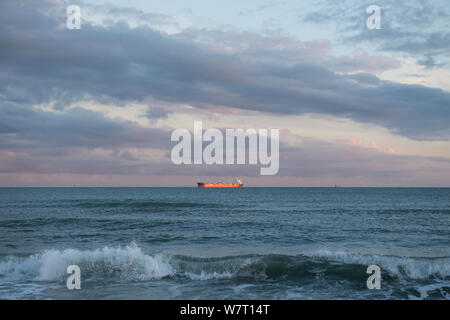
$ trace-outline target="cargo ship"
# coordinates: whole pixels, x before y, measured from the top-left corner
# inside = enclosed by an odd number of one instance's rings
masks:
[[[198,182],[197,184],[199,189],[200,188],[224,188],[243,187],[243,184],[241,180],[237,177],[236,179],[236,183],[221,183],[223,182],[216,183],[212,183]]]

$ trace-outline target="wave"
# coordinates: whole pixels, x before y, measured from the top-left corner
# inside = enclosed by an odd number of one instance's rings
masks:
[[[117,208],[122,207],[138,209],[145,209],[154,208],[158,209],[169,208],[182,208],[205,207],[218,207],[220,204],[210,203],[182,202],[174,202],[152,201],[137,201],[133,200],[113,201],[102,200],[100,201],[74,201],[72,205],[73,207],[88,208]]]
[[[40,281],[52,281],[59,280],[66,277],[66,268],[70,265],[78,265],[82,271],[84,277],[97,279],[106,278],[115,278],[121,280],[145,280],[158,279],[176,273],[167,260],[169,256],[161,254],[148,255],[143,253],[141,249],[135,244],[128,245],[130,246],[116,248],[106,247],[100,249],[90,250],[67,249],[63,250],[47,250],[42,253],[36,254],[26,257],[7,256],[0,264],[0,276],[6,277],[12,279],[24,279]]]
[[[0,259],[0,281],[7,280],[59,281],[67,277],[66,267],[74,264],[80,267],[83,279],[95,281],[101,280],[126,282],[133,281],[148,281],[168,278],[181,277],[196,281],[216,279],[245,278],[264,280],[279,280],[311,281],[321,276],[331,280],[345,280],[363,283],[368,276],[365,272],[368,265],[377,264],[382,268],[383,280],[391,281],[432,279],[450,281],[450,257],[428,258],[411,258],[375,255],[358,255],[342,252],[319,251],[312,253],[293,256],[276,254],[230,256],[211,258],[195,257],[162,253],[146,254],[135,244],[122,247],[107,247],[91,250],[66,249],[62,250],[47,250],[41,253],[24,257],[8,256]]]
[[[390,276],[415,280],[432,278],[441,279],[448,279],[450,276],[450,257],[402,257],[387,255],[364,255],[352,254],[340,251],[334,252],[327,250],[321,250],[311,255],[313,256],[322,257],[348,264],[354,264],[366,266],[374,264],[379,266],[384,270],[388,272]]]

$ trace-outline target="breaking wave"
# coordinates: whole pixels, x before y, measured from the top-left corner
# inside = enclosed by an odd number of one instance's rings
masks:
[[[59,280],[66,276],[66,268],[70,265],[78,265],[82,271],[84,279],[89,278],[99,279],[104,278],[111,278],[124,281],[131,280],[140,281],[156,279],[175,274],[175,271],[168,261],[168,256],[161,254],[150,255],[144,254],[140,248],[134,244],[128,246],[115,248],[105,247],[100,249],[83,251],[76,249],[54,250],[47,250],[42,253],[37,254],[26,257],[15,257],[8,256],[5,260],[0,262],[0,276],[16,279],[24,279],[40,281],[52,281]]]
[[[193,280],[201,280],[242,278],[278,280],[312,281],[319,276],[332,280],[364,281],[368,276],[365,272],[368,265],[378,264],[383,269],[383,279],[388,281],[419,280],[433,279],[439,281],[450,280],[450,257],[426,258],[417,258],[374,255],[358,255],[341,252],[320,251],[312,253],[293,256],[276,254],[229,256],[213,258],[204,258],[162,253],[146,254],[134,243],[123,247],[107,247],[91,250],[66,249],[62,250],[47,250],[41,253],[24,257],[8,256],[0,259],[0,283],[4,281],[21,280],[47,281],[51,282],[63,280],[67,277],[66,270],[67,266],[74,264],[80,267],[83,279],[95,281],[102,280],[125,282],[134,281],[148,281],[174,277],[183,277]]]

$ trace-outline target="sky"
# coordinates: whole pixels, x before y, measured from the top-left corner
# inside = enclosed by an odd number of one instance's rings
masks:
[[[129,0],[125,1],[3,0],[0,4],[0,187],[119,186],[195,186],[197,181],[232,181],[237,174],[246,186],[304,186],[323,187],[336,185],[362,187],[450,187],[450,6],[447,0],[285,1]],[[174,165],[170,157],[172,147],[171,133],[178,128],[193,130],[194,121],[202,120],[204,128],[280,129],[279,172],[272,176],[261,176],[258,165]],[[81,28],[73,30],[66,27],[68,5],[78,5],[81,10]],[[381,7],[380,29],[369,29],[366,24],[369,14],[365,11],[370,4]]]

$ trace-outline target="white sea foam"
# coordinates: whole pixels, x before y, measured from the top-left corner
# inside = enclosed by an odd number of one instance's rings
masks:
[[[446,282],[438,283],[431,284],[415,288],[420,294],[420,299],[425,299],[429,297],[430,292],[437,291],[439,291],[446,299],[450,299],[450,295],[443,290],[443,289],[447,287],[448,289],[449,284]],[[416,298],[411,296],[410,295],[410,299]]]
[[[184,275],[185,275],[192,280],[201,280],[220,279],[224,279],[233,277],[233,273],[229,272],[207,272],[203,271],[199,273],[185,272],[184,271]]]
[[[398,277],[406,277],[412,279],[427,279],[431,277],[444,278],[450,277],[450,258],[448,257],[427,258],[413,257],[399,257],[393,256],[371,255],[358,254],[341,251],[337,251],[333,252],[328,250],[319,250],[319,251],[309,254],[312,257],[322,257],[344,263],[349,264],[371,265],[373,264],[378,265],[392,274]]]
[[[122,247],[105,247],[93,250],[86,250],[70,249],[60,250],[52,249],[26,257],[8,257],[0,263],[0,277],[9,280],[58,281],[67,278],[66,270],[69,265],[78,265],[81,270],[83,279],[101,280],[106,279],[120,281],[142,281],[158,279],[176,275],[188,277],[192,280],[203,280],[231,278],[239,269],[252,262],[248,259],[239,260],[232,264],[210,263],[202,261],[181,264],[174,256],[161,253],[151,254],[145,254],[135,243]]]
[[[173,275],[175,271],[168,261],[171,258],[163,254],[148,255],[143,253],[139,247],[134,244],[128,246],[113,248],[109,247],[93,250],[83,250],[72,249],[58,250],[47,250],[42,253],[33,255],[25,258],[11,257],[0,263],[0,275],[12,279],[25,279],[39,281],[52,281],[59,280],[67,276],[66,271],[67,266],[74,264],[80,266],[84,277],[107,278],[117,278],[121,280],[149,280],[162,278],[166,276]]]

